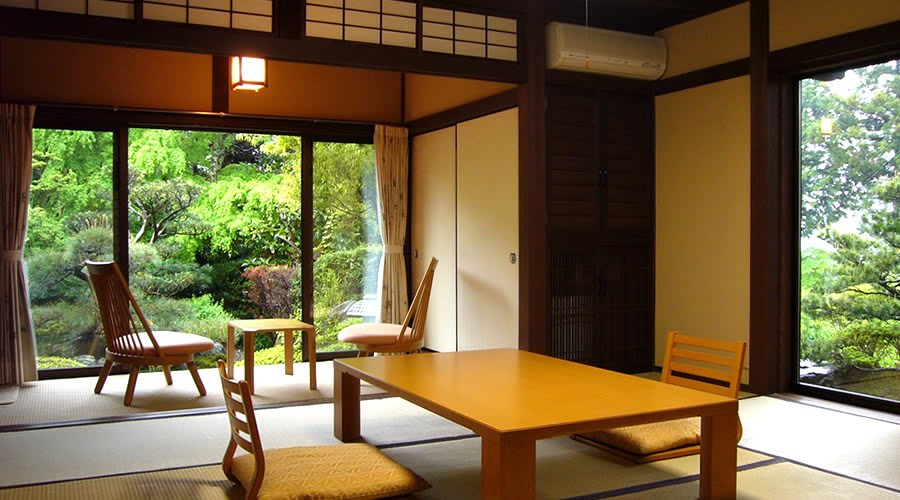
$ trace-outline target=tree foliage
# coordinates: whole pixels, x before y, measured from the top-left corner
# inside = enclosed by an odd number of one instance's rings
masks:
[[[235,317],[301,317],[298,270],[301,260],[301,141],[299,137],[155,129],[129,129],[128,167],[129,253],[130,286],[155,328],[187,331],[223,341],[226,322]],[[112,132],[38,129],[34,131],[33,173],[26,255],[35,329],[41,355],[72,357],[86,350],[100,330],[83,267],[84,260],[113,260],[112,191]],[[370,243],[379,243],[374,212],[374,162],[372,146],[316,143],[314,184],[315,254],[323,263],[348,264],[348,269],[317,265],[316,288],[317,314],[324,318],[320,332],[330,339],[344,318],[328,316],[329,309],[363,294],[361,264]],[[349,251],[360,256],[349,261],[328,256]],[[90,354],[100,355],[102,346]]]
[[[802,255],[801,318],[801,355],[808,359],[865,370],[900,370],[900,208],[900,172],[897,155],[900,148],[900,73],[895,62],[854,70],[859,77],[858,89],[846,96],[832,94],[822,82],[804,81],[804,158],[801,176],[803,196],[801,226],[804,236],[815,236],[827,243],[831,250],[806,249]],[[835,117],[835,134],[815,143],[813,137],[820,118],[827,115]],[[833,224],[849,216],[858,219],[856,231],[841,230]]]

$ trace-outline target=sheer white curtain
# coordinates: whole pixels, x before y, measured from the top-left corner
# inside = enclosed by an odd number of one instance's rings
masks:
[[[378,322],[399,324],[403,320],[408,309],[405,260],[403,254],[406,233],[408,198],[408,129],[381,125],[376,125],[374,139],[378,196],[377,204],[381,237],[384,244],[384,252],[381,259],[378,285],[380,304]]]
[[[23,256],[32,172],[32,130],[34,106],[5,103],[0,103],[0,192],[4,193],[0,201],[0,385],[17,385],[37,379],[37,371],[35,342],[31,319]]]

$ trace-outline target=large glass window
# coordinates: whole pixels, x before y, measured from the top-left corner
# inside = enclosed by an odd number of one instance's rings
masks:
[[[145,313],[159,329],[174,330],[202,335],[224,345],[227,321],[246,318],[298,318],[302,316],[300,285],[300,139],[296,137],[196,131],[149,129],[129,129],[129,257],[130,285]],[[257,350],[271,349],[257,363],[283,362],[283,351],[273,333],[255,337]]]
[[[800,239],[800,272],[799,382],[891,401],[900,401],[900,172],[898,156],[900,149],[900,69],[896,61],[814,76],[800,81]]]
[[[33,169],[27,232],[24,250],[39,369],[65,368],[95,365],[95,357],[103,357],[102,342],[98,344],[99,321],[91,297],[82,263],[86,260],[109,260],[113,249],[112,206],[113,133],[83,130],[34,129],[33,134]]]
[[[355,323],[375,321],[379,308],[377,300],[377,276],[382,250],[376,207],[377,198],[374,149],[373,145],[315,142],[314,147],[314,249],[315,253],[314,278],[314,298],[318,345],[324,350],[353,350],[356,346],[340,343],[336,336],[342,328]]]
[[[313,179],[302,179],[301,137],[189,130],[134,128],[127,130],[127,232],[119,240],[127,242],[129,283],[144,313],[156,329],[184,331],[205,336],[224,346],[227,322],[232,319],[287,317],[299,319],[312,316],[317,326],[317,352],[352,350],[336,340],[338,331],[346,325],[376,318],[375,286],[381,246],[375,210],[376,199],[373,145],[317,142],[313,146]],[[105,345],[83,266],[84,260],[113,260],[113,229],[120,226],[113,219],[113,133],[76,130],[34,130],[34,169],[26,255],[40,369],[102,365]],[[314,254],[303,261],[302,208],[302,182],[313,182],[313,244]],[[272,335],[256,335],[256,364],[283,363],[282,339]],[[313,262],[313,302],[304,305],[300,271],[305,262]],[[196,358],[199,367],[212,367],[225,353],[222,349]]]

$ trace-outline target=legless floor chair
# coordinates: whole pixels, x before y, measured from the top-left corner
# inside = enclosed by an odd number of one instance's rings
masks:
[[[170,367],[177,364],[186,364],[201,396],[207,394],[193,360],[194,354],[212,350],[215,346],[212,340],[198,335],[167,331],[153,331],[141,311],[124,278],[115,262],[86,262],[90,285],[96,300],[101,318],[106,345],[106,359],[95,388],[95,393],[100,394],[114,362],[129,366],[130,374],[123,405],[131,406],[139,369],[144,366],[162,366],[167,383],[173,385]]]
[[[361,323],[350,326],[341,330],[338,335],[338,339],[342,342],[355,344],[361,356],[366,356],[370,353],[408,353],[420,351],[424,344],[424,328],[435,269],[439,261],[433,257],[418,287],[408,312],[402,324],[376,323]]]
[[[746,342],[725,342],[692,337],[669,331],[661,378],[662,382],[704,391],[737,399],[739,393],[741,375],[746,346]],[[643,463],[700,453],[700,417],[695,417],[604,430],[572,435],[573,439],[638,463]],[[738,419],[738,435],[736,439],[740,441],[742,429]],[[680,374],[695,376],[688,379]]]
[[[409,469],[397,463],[369,444],[359,443],[295,447],[264,450],[261,442],[248,382],[228,379],[225,364],[221,359],[218,364],[231,435],[223,460],[223,470],[230,480],[241,483],[246,491],[245,499],[374,499],[405,495],[430,488],[430,484]],[[234,457],[238,446],[249,453]],[[302,421],[296,424],[302,429]]]

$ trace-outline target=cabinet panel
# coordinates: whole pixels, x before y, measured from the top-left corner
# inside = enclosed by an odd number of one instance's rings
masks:
[[[602,91],[563,85],[551,85],[548,90],[547,131],[549,245],[550,325],[548,352],[554,356],[605,368],[632,372],[651,368],[654,356],[652,275],[653,193],[653,110],[651,96]]]
[[[649,370],[652,366],[654,352],[651,267],[650,252],[646,246],[597,246],[585,241],[576,241],[572,238],[561,237],[551,244],[550,264],[551,323],[547,354],[555,357],[618,371],[633,372]]]
[[[414,137],[412,141],[411,188],[411,213],[412,287],[418,286],[432,255],[440,260],[435,272],[425,329],[425,346],[436,351],[456,351],[456,340],[456,127],[449,127]]]
[[[459,350],[505,347],[518,348],[518,262],[510,263],[510,254],[518,254],[518,109],[504,111],[457,124],[457,301],[458,305],[457,334]]]

